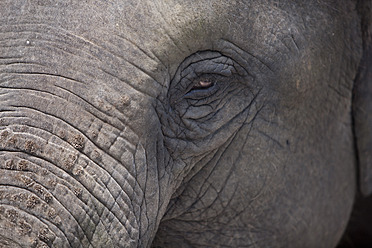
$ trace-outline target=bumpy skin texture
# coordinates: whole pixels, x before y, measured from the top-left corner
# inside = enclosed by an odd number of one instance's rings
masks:
[[[353,83],[362,54],[362,37],[359,18],[353,1],[176,1],[92,0],[24,1],[2,0],[0,7],[0,244],[16,247],[239,247],[336,247],[348,222],[356,189],[356,177],[351,108]]]

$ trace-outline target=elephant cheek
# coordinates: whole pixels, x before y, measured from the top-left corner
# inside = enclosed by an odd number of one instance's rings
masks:
[[[67,137],[69,132],[67,128],[65,140],[51,137],[47,138],[30,134],[30,132],[8,128],[0,132],[0,244],[5,246],[38,247],[44,245],[56,247],[88,247],[92,244],[98,247],[128,247],[147,246],[151,239],[149,229],[153,228],[146,213],[150,211],[146,207],[144,196],[146,191],[138,177],[147,178],[142,175],[139,166],[132,171],[113,157],[94,146],[85,136],[81,135]],[[127,156],[135,165],[144,167],[146,162],[144,149],[140,147]],[[157,194],[153,194],[153,200],[158,202]],[[158,213],[154,210],[154,215]]]

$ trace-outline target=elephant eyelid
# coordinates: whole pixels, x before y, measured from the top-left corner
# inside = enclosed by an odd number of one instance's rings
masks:
[[[170,89],[168,93],[171,104],[176,104],[183,100],[181,99],[196,100],[207,99],[220,90],[229,86],[230,84],[238,81],[246,75],[246,70],[233,59],[218,52],[210,51],[202,51],[194,54],[185,59],[180,65],[173,78],[171,81]],[[216,96],[220,97],[223,95],[219,94]]]

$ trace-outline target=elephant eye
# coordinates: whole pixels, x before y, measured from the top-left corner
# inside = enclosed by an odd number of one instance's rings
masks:
[[[254,99],[254,94],[258,94],[257,91],[258,86],[255,82],[255,78],[247,71],[253,67],[248,66],[237,54],[226,51],[226,55],[216,51],[212,51],[208,50],[190,55],[180,64],[173,77],[170,83],[165,103],[166,109],[166,120],[164,123],[169,131],[169,137],[179,137],[184,142],[188,143],[197,139],[212,139],[212,133],[217,130],[222,130],[222,127],[236,117],[243,113],[250,111],[250,105]],[[195,144],[195,149],[200,149],[198,143],[191,143]]]
[[[199,79],[201,80],[197,80],[199,81],[195,83],[191,89],[191,90],[206,89],[210,88],[210,87],[214,86],[214,82],[210,81],[212,80],[204,79]]]
[[[218,52],[209,51],[205,51],[194,54],[187,58],[181,64],[171,82],[169,93],[170,103],[173,104],[177,104],[184,100],[192,101],[194,100],[198,101],[203,100],[210,101],[222,97],[228,88],[247,75],[246,71],[237,63],[233,59]]]
[[[228,85],[227,78],[224,77],[220,75],[212,74],[207,74],[200,76],[196,76],[196,78],[192,80],[192,82],[188,85],[185,93],[182,97],[183,99],[196,100],[206,99],[219,91],[223,88],[227,87]]]

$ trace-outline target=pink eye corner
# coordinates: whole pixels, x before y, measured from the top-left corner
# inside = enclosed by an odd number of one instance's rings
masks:
[[[195,83],[192,89],[205,89],[213,86],[215,84],[212,81],[208,80],[200,80],[196,83]]]

